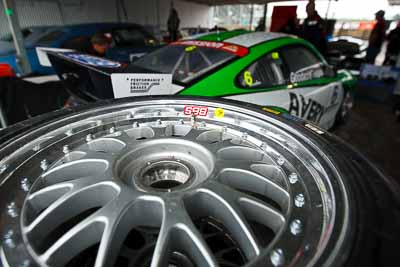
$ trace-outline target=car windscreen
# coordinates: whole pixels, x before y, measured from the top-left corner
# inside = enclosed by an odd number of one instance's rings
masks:
[[[235,58],[235,54],[213,48],[205,47],[201,47],[193,45],[169,45],[142,57],[133,63],[135,65],[148,70],[161,73],[169,73],[173,74],[173,80],[182,83],[187,83],[207,72],[214,69],[232,59]]]

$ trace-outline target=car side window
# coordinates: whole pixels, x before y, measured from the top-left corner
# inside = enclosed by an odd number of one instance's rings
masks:
[[[283,62],[280,56],[280,52],[274,51],[260,58],[250,65],[239,74],[237,78],[237,81],[240,87],[245,88],[264,88],[287,84],[288,79],[287,70],[286,70]]]
[[[64,33],[63,31],[53,31],[51,32],[46,34],[40,38],[37,42],[37,44],[42,45],[46,45],[51,43],[61,37]]]
[[[302,46],[290,46],[281,51],[282,56],[288,67],[290,73],[289,78],[291,83],[301,82],[321,78],[325,76],[324,69],[324,64],[320,58],[313,52],[309,48]]]
[[[115,29],[112,34],[115,42],[116,46],[144,46],[146,37],[144,33],[138,29],[136,28],[124,28],[120,29]]]

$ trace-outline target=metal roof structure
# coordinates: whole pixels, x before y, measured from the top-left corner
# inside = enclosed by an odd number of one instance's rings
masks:
[[[307,0],[186,0],[184,1],[208,5],[212,6],[219,5],[224,5],[243,4],[266,4],[276,2],[298,1],[309,1]],[[395,1],[400,2],[400,0],[388,0],[391,1]],[[337,0],[324,0],[327,1],[339,1]]]
[[[388,0],[389,4],[390,5],[394,5],[392,6],[396,5],[400,5],[400,0]]]

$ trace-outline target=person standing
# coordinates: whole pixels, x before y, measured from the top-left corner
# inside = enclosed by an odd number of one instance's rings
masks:
[[[376,57],[377,57],[381,50],[382,45],[385,39],[385,30],[386,28],[384,16],[385,16],[385,13],[382,9],[375,14],[376,19],[376,23],[370,35],[369,40],[369,45],[367,49],[366,62],[372,64],[376,63],[375,62]]]
[[[307,40],[311,43],[323,54],[325,54],[327,45],[326,34],[325,30],[324,21],[319,15],[315,8],[315,4],[314,0],[310,0],[306,7],[307,17],[304,22],[302,28],[301,37]]]
[[[396,65],[397,59],[399,57],[400,51],[400,21],[399,21],[396,28],[391,31],[390,32],[387,37],[388,43],[384,65],[392,65],[392,66]]]
[[[167,26],[170,37],[170,41],[173,42],[178,40],[179,30],[180,21],[177,10],[174,8],[173,3],[172,1],[171,4],[169,17],[167,22]]]

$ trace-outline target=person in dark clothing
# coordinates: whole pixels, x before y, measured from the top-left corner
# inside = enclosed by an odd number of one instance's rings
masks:
[[[90,39],[91,45],[89,49],[88,54],[89,54],[100,57],[104,57],[107,51],[110,47],[112,42],[111,39],[102,33],[97,33]]]
[[[325,54],[327,45],[326,34],[325,30],[324,21],[319,15],[315,9],[315,5],[314,1],[310,0],[306,7],[307,17],[304,22],[302,28],[301,37],[307,40],[311,43],[323,54]]]
[[[385,13],[382,9],[375,14],[376,18],[376,23],[370,35],[369,40],[369,45],[367,50],[366,61],[367,63],[374,64],[375,62],[376,57],[377,57],[381,50],[382,45],[385,39],[385,29],[386,29],[384,17]]]
[[[259,19],[257,27],[256,26],[255,31],[265,31],[265,21],[264,17],[263,17]]]
[[[171,3],[171,5],[169,17],[167,22],[167,26],[170,37],[170,41],[173,42],[177,40],[178,40],[179,32],[180,20],[178,14],[178,13]]]
[[[299,35],[299,25],[297,17],[290,17],[287,22],[278,32],[280,32],[293,35]]]
[[[388,43],[385,60],[384,65],[395,65],[398,57],[400,53],[400,22],[398,22],[397,27],[391,31],[390,32],[387,37]]]

